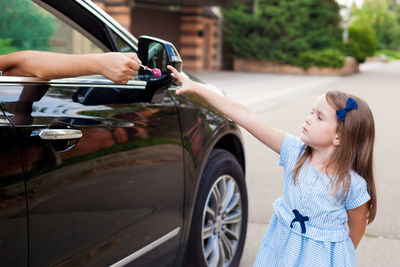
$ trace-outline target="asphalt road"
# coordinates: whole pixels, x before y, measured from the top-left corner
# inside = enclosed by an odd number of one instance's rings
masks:
[[[375,153],[375,179],[378,197],[378,209],[375,221],[367,227],[366,233],[357,249],[357,266],[400,266],[400,187],[398,181],[400,177],[400,170],[397,165],[400,161],[400,107],[399,103],[400,95],[400,61],[387,63],[367,63],[362,65],[360,73],[352,76],[338,77],[333,76],[327,77],[228,72],[203,73],[197,75],[203,80],[222,88],[228,96],[246,105],[260,115],[268,122],[274,126],[296,135],[300,134],[302,124],[317,97],[327,90],[334,89],[346,91],[361,97],[368,102],[374,115],[376,130]],[[282,192],[282,185],[283,169],[278,166],[279,155],[268,148],[243,129],[246,155],[247,182],[249,199],[249,220],[246,243],[240,266],[245,267],[252,266],[262,239],[273,212],[271,204]]]

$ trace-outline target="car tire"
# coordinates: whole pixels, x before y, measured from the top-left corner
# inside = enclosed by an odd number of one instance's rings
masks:
[[[215,149],[212,152],[206,164],[200,184],[193,215],[188,247],[188,257],[186,266],[196,266],[203,267],[207,266],[214,267],[230,266],[231,267],[238,266],[239,264],[245,241],[247,225],[248,211],[248,207],[247,192],[244,173],[240,165],[234,156],[228,151],[221,149]]]

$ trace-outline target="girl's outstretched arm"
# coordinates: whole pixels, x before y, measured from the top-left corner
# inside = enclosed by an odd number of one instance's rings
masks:
[[[367,209],[366,204],[363,205],[354,209],[348,210],[347,209],[348,217],[349,235],[352,241],[355,248],[357,248],[358,245],[361,240],[362,237],[365,232],[366,226],[366,215]]]
[[[209,89],[206,85],[192,81],[183,73],[178,72],[174,67],[168,65],[168,67],[172,72],[172,76],[183,84],[177,89],[176,94],[178,95],[182,93],[193,93],[200,96],[222,113],[237,123],[248,131],[254,136],[277,153],[280,153],[280,148],[284,138],[285,132],[270,126],[256,114],[243,105]]]
[[[86,54],[74,55],[40,51],[27,50],[0,56],[0,68],[3,72],[3,75],[14,76],[26,76],[37,77],[46,80],[61,78],[81,76],[87,75],[100,74],[117,83],[127,83],[136,73],[139,68],[140,61],[135,53],[112,53]]]

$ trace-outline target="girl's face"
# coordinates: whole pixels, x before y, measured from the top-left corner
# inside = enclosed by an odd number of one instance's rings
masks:
[[[311,147],[315,149],[321,149],[338,146],[340,141],[337,132],[337,126],[336,111],[328,104],[325,94],[319,97],[313,106],[312,110],[310,115],[305,118],[305,123],[303,124],[302,131],[300,137],[302,141]]]

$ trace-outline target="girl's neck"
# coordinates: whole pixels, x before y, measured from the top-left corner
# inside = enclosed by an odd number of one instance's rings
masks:
[[[312,152],[310,156],[310,161],[314,168],[321,172],[323,172],[329,175],[333,175],[335,172],[335,166],[330,165],[329,167],[328,165],[330,162],[331,155],[333,154],[333,150],[324,151],[320,151],[312,148]]]

